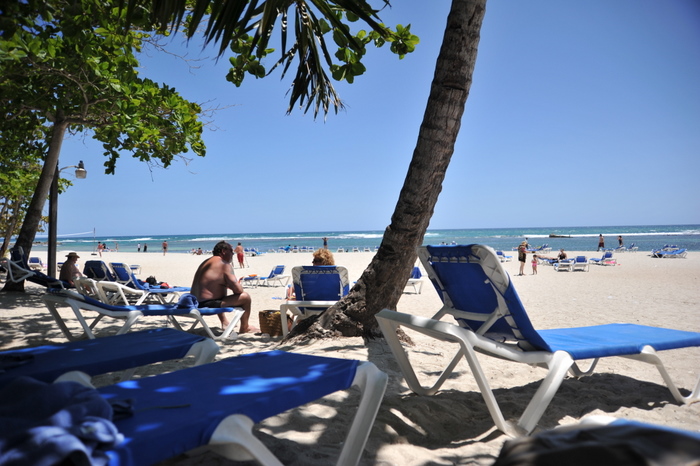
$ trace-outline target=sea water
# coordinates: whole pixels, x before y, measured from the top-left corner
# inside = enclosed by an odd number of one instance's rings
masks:
[[[596,251],[598,246],[598,234],[604,235],[606,248],[616,248],[618,244],[617,236],[622,235],[625,246],[636,245],[641,253],[670,244],[693,251],[700,251],[700,225],[665,225],[661,226],[555,227],[472,229],[427,230],[423,244],[485,244],[497,249],[510,251],[526,239],[533,248],[547,244],[554,250],[562,249],[574,251]],[[323,246],[323,237],[327,238],[328,248],[335,253],[339,248],[348,251],[368,249],[372,252],[381,244],[384,231],[345,231],[269,233],[208,233],[188,235],[157,235],[113,236],[107,233],[95,232],[85,236],[58,236],[58,251],[96,251],[98,242],[104,243],[107,249],[135,253],[140,243],[142,253],[147,244],[148,253],[160,253],[162,241],[168,241],[168,253],[188,253],[199,248],[209,252],[218,241],[225,240],[235,245],[240,242],[244,248],[255,249],[265,253],[282,251],[286,248],[319,248]],[[46,251],[46,237],[37,236],[33,251]],[[549,235],[566,236],[561,238]]]

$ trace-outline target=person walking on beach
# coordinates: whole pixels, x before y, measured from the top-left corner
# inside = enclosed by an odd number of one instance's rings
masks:
[[[618,239],[619,247],[622,247],[623,245],[623,240],[621,235],[618,235]]]
[[[322,239],[323,241],[323,247],[324,249],[328,249],[328,246],[327,237],[323,237]]]
[[[141,252],[141,245],[139,242],[137,245],[137,252]]]
[[[236,254],[239,265],[240,268],[244,268],[245,264],[245,254],[244,249],[239,241],[234,251]]]
[[[601,234],[600,233],[598,243],[598,247],[597,251],[601,251],[600,250],[605,248],[604,239],[603,235]]]
[[[168,245],[167,241],[163,241],[162,245],[163,255],[166,255],[168,247]]]
[[[249,324],[252,302],[250,295],[244,291],[242,285],[234,274],[232,261],[234,254],[233,247],[225,241],[221,241],[214,246],[212,252],[213,256],[200,264],[194,276],[190,292],[197,298],[200,307],[211,307],[215,308],[226,307],[243,307],[244,313],[241,318],[239,333],[256,333],[260,330]],[[225,331],[229,324],[226,313],[219,313],[218,316]],[[233,295],[227,295],[228,290],[232,291]]]
[[[523,241],[518,247],[517,252],[518,250],[518,260],[520,264],[518,276],[524,276],[524,269],[527,258],[527,248],[528,244],[527,241]]]
[[[144,244],[144,253],[148,252],[147,251],[148,245],[146,244]]]

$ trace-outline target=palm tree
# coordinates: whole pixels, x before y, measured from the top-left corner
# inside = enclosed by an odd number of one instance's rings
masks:
[[[377,333],[375,314],[384,308],[395,309],[417,256],[416,249],[422,243],[440,193],[447,168],[453,153],[472,79],[486,0],[453,0],[424,116],[411,162],[390,223],[377,253],[349,294],[317,319],[307,319],[290,334],[290,338],[304,338],[336,335],[374,337]],[[257,33],[248,44],[265,43],[272,31],[276,15],[280,15],[286,28],[287,8],[296,7],[296,20],[303,25],[295,29],[296,41],[289,50],[282,50],[288,60],[313,38],[321,44],[300,57],[296,85],[312,86],[311,90],[300,88],[294,92],[302,99],[330,99],[318,104],[326,110],[336,97],[335,92],[326,89],[327,79],[318,59],[327,48],[318,32],[323,30],[319,19],[310,13],[309,4],[313,4],[328,21],[333,19],[338,8],[358,16],[384,38],[391,34],[375,21],[376,15],[364,0],[263,1],[229,0],[198,1],[200,9],[193,14],[201,20],[205,12],[202,5],[211,6],[212,16],[205,32],[207,40],[219,41],[222,52],[229,43],[235,44],[246,32],[256,29]],[[152,6],[157,22],[177,24],[185,13],[180,4],[163,0],[154,0]],[[133,10],[147,0],[127,0]],[[343,30],[343,25],[334,20],[333,26]],[[348,34],[344,37],[350,42],[353,38]],[[285,70],[291,65],[287,59]],[[321,90],[314,94],[320,85]]]

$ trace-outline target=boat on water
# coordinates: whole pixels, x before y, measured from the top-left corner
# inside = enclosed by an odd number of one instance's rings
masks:
[[[571,236],[569,235],[565,235],[549,234],[549,238],[571,238]]]

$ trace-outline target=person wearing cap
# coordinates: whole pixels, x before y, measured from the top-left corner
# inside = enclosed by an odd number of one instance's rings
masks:
[[[74,280],[76,278],[83,277],[83,275],[78,268],[76,264],[77,260],[79,257],[76,252],[71,252],[66,256],[66,260],[62,266],[60,271],[59,278],[61,280],[68,283],[71,287],[75,287]]]

